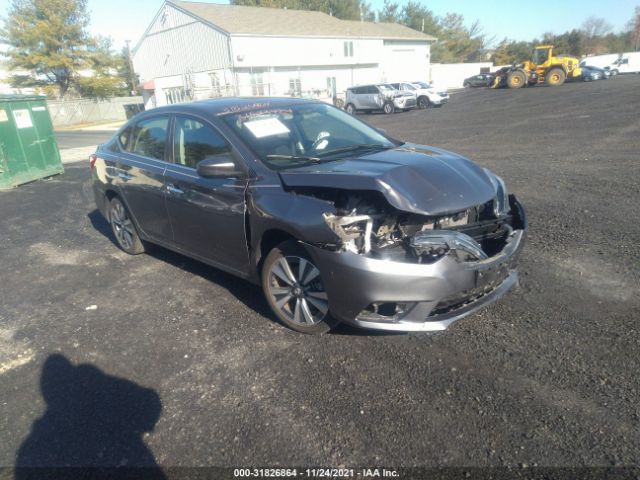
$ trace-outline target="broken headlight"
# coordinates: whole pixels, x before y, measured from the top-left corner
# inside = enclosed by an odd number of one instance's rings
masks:
[[[508,192],[504,181],[498,176],[494,174],[489,170],[485,168],[484,170],[493,185],[496,192],[496,195],[493,202],[494,215],[497,217],[504,216],[508,214],[510,207],[508,197]]]
[[[354,212],[343,216],[337,216],[331,213],[324,213],[323,217],[328,226],[336,233],[343,243],[346,250],[356,253],[368,253],[371,249],[371,237],[373,226],[373,218],[368,215],[361,215]]]
[[[488,258],[487,254],[483,250],[479,243],[469,236],[459,232],[443,230],[424,230],[416,233],[412,238],[410,244],[421,263],[433,263],[451,252],[459,262],[482,260]]]

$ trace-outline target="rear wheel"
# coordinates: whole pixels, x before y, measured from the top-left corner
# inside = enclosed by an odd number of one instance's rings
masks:
[[[545,83],[551,86],[560,86],[565,82],[566,78],[566,73],[560,68],[551,68],[547,73],[545,77]]]
[[[143,253],[145,249],[144,245],[139,236],[127,209],[118,197],[114,197],[109,204],[109,220],[115,237],[119,247],[128,254],[135,255]]]
[[[352,115],[356,113],[355,112],[356,110],[354,105],[350,103],[348,104],[347,104],[345,108],[346,112]]]
[[[429,108],[429,106],[432,104],[426,96],[422,96],[418,98],[418,106],[420,109],[424,109]]]
[[[520,88],[524,86],[526,82],[526,77],[523,71],[517,70],[508,73],[507,78],[507,84],[509,88]]]
[[[393,104],[394,103],[388,102],[384,104],[383,109],[384,113],[386,114],[390,114],[394,113],[395,109],[395,108]]]
[[[288,241],[279,245],[268,254],[264,262],[262,272],[262,285],[265,296],[273,312],[282,323],[292,329],[303,333],[314,334],[325,333],[338,323],[329,314],[328,300],[318,268],[302,246],[293,241]]]

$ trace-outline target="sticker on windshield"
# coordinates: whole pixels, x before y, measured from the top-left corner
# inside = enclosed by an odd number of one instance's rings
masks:
[[[289,133],[291,131],[277,118],[274,117],[246,122],[244,124],[252,133],[257,138],[262,138],[270,136]]]

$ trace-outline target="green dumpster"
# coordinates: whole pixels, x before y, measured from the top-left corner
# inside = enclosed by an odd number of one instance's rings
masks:
[[[4,189],[64,172],[45,97],[32,95],[0,95],[0,189]]]

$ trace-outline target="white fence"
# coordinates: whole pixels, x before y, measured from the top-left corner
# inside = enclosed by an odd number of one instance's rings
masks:
[[[143,99],[139,96],[133,97],[120,97],[102,100],[86,99],[77,99],[57,101],[48,101],[48,105],[54,127],[74,125],[88,123],[107,122],[118,121],[127,119],[127,110],[137,112],[137,105],[143,104]]]
[[[449,88],[462,88],[464,79],[480,73],[482,68],[494,70],[492,62],[480,62],[478,63],[437,64],[431,64],[430,69],[430,81],[438,86]]]

